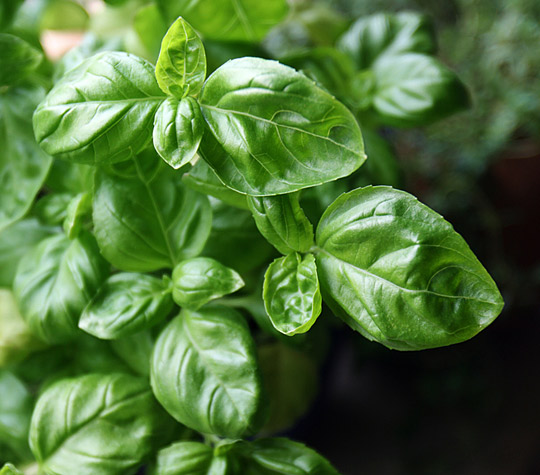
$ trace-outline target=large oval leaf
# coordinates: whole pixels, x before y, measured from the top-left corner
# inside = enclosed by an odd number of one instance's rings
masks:
[[[206,38],[222,40],[256,41],[262,39],[269,29],[281,21],[287,13],[287,4],[286,0],[261,1],[257,0],[221,0],[217,2],[213,0],[158,0],[158,3],[164,12],[167,19],[171,22],[181,15],[189,21],[193,27],[197,30]]]
[[[60,381],[49,387],[39,398],[32,417],[30,433],[30,446],[37,460],[47,473],[75,474],[86,475],[132,473],[134,468],[151,453],[162,436],[168,422],[166,416],[154,399],[146,380],[122,374],[92,374]]]
[[[155,79],[153,66],[148,62],[131,54],[116,52],[104,52],[91,57],[69,72],[56,84],[36,110],[33,119],[35,136],[42,148],[48,153],[56,157],[89,164],[102,163],[112,163],[126,160],[143,150],[151,140],[155,112],[163,100],[164,96]]]
[[[212,212],[206,197],[182,186],[180,178],[173,170],[158,159],[157,171],[148,172],[145,168],[146,155],[134,158],[135,174],[126,176],[97,171],[95,179],[95,194],[93,206],[93,215],[96,239],[105,258],[117,268],[125,271],[144,272],[152,271],[162,268],[172,268],[183,259],[196,256],[203,248],[211,228]]]
[[[21,312],[34,334],[49,343],[56,343],[74,338],[78,332],[77,324],[82,311],[107,276],[109,267],[101,255],[93,237],[87,233],[81,233],[77,238],[71,241],[63,235],[56,235],[44,240],[26,254],[19,264],[14,284],[14,290]]]
[[[336,179],[350,174],[363,164],[365,158],[361,134],[357,122],[347,108],[305,76],[277,62],[258,58],[243,58],[230,61],[221,67],[209,77],[202,92],[201,101],[203,114],[211,131],[223,149],[223,153],[215,153],[213,145],[204,136],[202,154],[224,184],[242,193],[258,196],[288,193]]]
[[[185,425],[200,432],[216,434],[223,437],[236,438],[251,434],[258,428],[260,422],[262,396],[260,378],[255,351],[255,345],[244,318],[234,310],[224,307],[207,307],[197,312],[185,310],[164,329],[155,345],[151,370],[152,387],[157,398],[170,414]]]
[[[491,323],[502,310],[503,301],[495,284],[463,239],[443,218],[409,194],[387,187],[365,187],[342,195],[324,213],[317,230],[317,243],[321,250],[317,257],[318,269],[324,298],[349,325],[371,340],[375,340],[391,348],[403,350],[417,350],[448,345],[469,339]]]

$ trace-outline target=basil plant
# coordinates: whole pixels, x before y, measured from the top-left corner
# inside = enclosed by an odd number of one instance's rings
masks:
[[[54,66],[44,58],[37,38],[24,29],[16,14],[19,1],[2,8],[0,95],[2,148],[0,152],[0,441],[2,474],[131,474],[144,466],[150,474],[338,474],[329,460],[303,444],[278,436],[305,414],[316,392],[318,368],[336,316],[362,337],[399,351],[431,349],[466,341],[493,322],[504,306],[497,286],[461,236],[444,218],[409,194],[383,182],[389,146],[376,134],[380,125],[419,126],[467,107],[467,92],[455,75],[434,58],[434,33],[423,17],[410,13],[359,19],[336,38],[335,47],[315,47],[288,53],[280,60],[236,53],[250,48],[286,16],[285,1],[177,1],[145,4],[133,19],[139,38],[139,55],[121,42],[87,39]],[[139,3],[111,2],[120,14]],[[153,63],[147,59],[157,44],[159,52]]]

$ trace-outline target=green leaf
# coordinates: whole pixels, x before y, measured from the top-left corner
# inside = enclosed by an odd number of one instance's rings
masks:
[[[224,296],[237,291],[245,285],[241,277],[237,272],[230,268],[213,259],[205,257],[198,257],[183,261],[175,267],[172,276],[172,295],[174,300],[179,306],[194,310],[198,310],[202,306],[210,301]]]
[[[150,373],[150,361],[155,341],[152,335],[149,331],[143,331],[132,335],[111,341],[111,346],[114,352],[136,373],[148,377]]]
[[[4,370],[0,370],[0,415],[0,442],[2,442],[12,449],[17,456],[23,459],[27,459],[31,457],[28,445],[28,434],[33,406],[33,399],[29,391],[22,382],[11,372]]]
[[[79,194],[72,199],[69,204],[66,211],[66,217],[63,224],[64,230],[67,236],[71,239],[75,238],[80,232],[85,218],[91,214],[92,206],[92,195],[87,192]]]
[[[204,132],[204,121],[197,101],[191,97],[187,97],[179,101],[174,98],[170,97],[157,109],[153,132],[153,142],[156,150],[164,161],[175,169],[180,168],[188,163],[195,157]]]
[[[127,160],[144,149],[150,142],[155,112],[164,99],[163,95],[155,79],[153,66],[145,60],[126,53],[116,52],[104,52],[91,57],[70,71],[56,84],[36,110],[33,119],[35,136],[44,151],[55,157],[88,164],[113,163]]]
[[[43,225],[56,226],[61,224],[65,219],[67,215],[67,208],[70,202],[73,198],[73,195],[69,193],[49,193],[39,198],[35,203],[32,209],[32,214],[38,218]]]
[[[133,22],[133,27],[143,45],[147,51],[150,58],[153,58],[153,63],[158,58],[162,40],[166,33],[168,24],[165,22],[157,5],[153,3],[144,6],[139,9],[135,15]]]
[[[32,352],[41,348],[42,343],[35,338],[21,315],[13,294],[9,289],[0,289],[0,368],[18,363],[26,357]]]
[[[307,332],[313,325],[321,312],[322,304],[315,258],[312,254],[308,254],[303,257],[297,252],[274,260],[270,265],[265,275],[263,294],[265,308],[274,327],[283,334],[290,335]]]
[[[286,0],[275,0],[262,2],[257,0],[221,0],[217,2],[210,0],[158,0],[158,4],[164,12],[167,19],[171,22],[181,15],[198,31],[206,38],[235,41],[234,40],[255,42],[262,39],[271,27],[279,23],[285,16],[287,12],[287,5]]]
[[[44,238],[52,234],[54,230],[52,228],[41,225],[35,218],[28,219],[16,222],[0,232],[0,287],[11,287],[14,279],[18,263],[25,253]]]
[[[190,171],[183,178],[184,183],[193,189],[202,193],[207,194],[220,200],[229,205],[244,209],[248,209],[248,205],[246,199],[246,195],[240,194],[225,186],[205,160],[199,159]]]
[[[245,445],[244,452],[245,459],[244,472],[247,475],[279,475],[339,475],[335,468],[323,457],[315,451],[307,447],[303,444],[283,438],[269,438],[267,439],[260,439]]]
[[[95,179],[95,193],[93,207],[93,217],[96,239],[105,258],[117,268],[126,271],[147,272],[165,268],[172,268],[181,260],[198,255],[202,250],[210,232],[212,216],[211,209],[206,197],[182,186],[180,177],[157,157],[157,170],[149,172],[144,168],[149,161],[154,160],[154,155],[150,156],[141,155],[133,160],[134,175],[111,175],[103,171],[97,171]]]
[[[44,181],[51,164],[51,158],[41,151],[34,139],[30,118],[34,109],[44,95],[44,90],[40,88],[29,89],[19,88],[10,88],[6,91],[0,91],[0,142],[2,146],[0,150],[0,221],[0,231],[13,222],[19,219],[27,212]]]
[[[244,318],[234,310],[226,307],[207,307],[197,312],[185,310],[164,329],[155,345],[151,370],[152,387],[158,400],[173,417],[187,426],[200,432],[214,434],[229,438],[237,438],[254,433],[259,427],[262,406],[261,384],[254,343]]]
[[[82,475],[104,473],[133,473],[135,467],[151,454],[154,447],[163,434],[166,422],[165,415],[156,402],[145,380],[122,374],[90,374],[60,381],[49,387],[38,400],[32,418],[30,432],[30,446],[36,458],[47,473],[76,473]]]
[[[317,230],[317,243],[321,250],[317,257],[317,265],[325,302],[354,329],[370,340],[375,340],[391,348],[403,350],[417,350],[449,345],[469,339],[491,323],[502,310],[503,301],[495,284],[463,239],[443,218],[408,194],[388,187],[380,186],[358,189],[341,195],[324,213]]]
[[[188,475],[206,475],[215,473],[209,471],[211,465],[214,458],[214,450],[209,446],[199,442],[179,442],[159,451],[157,455],[157,462],[155,471],[155,475],[179,475],[183,474]]]
[[[314,242],[313,226],[305,215],[299,203],[299,193],[266,197],[254,197],[248,196],[248,202],[257,226],[262,235],[280,252],[285,255],[295,251],[306,252],[311,248]]]
[[[383,57],[408,52],[431,54],[436,51],[436,41],[434,27],[427,16],[413,12],[401,12],[396,14],[382,13],[360,18],[342,35],[337,44],[338,48],[349,55],[354,61],[358,69],[370,68],[376,60]]]
[[[21,38],[10,34],[0,33],[0,50],[2,54],[0,61],[0,86],[11,85],[18,83],[27,78],[40,64],[43,58],[43,54]]]
[[[40,24],[41,29],[52,30],[67,30],[71,31],[76,30],[84,30],[87,28],[89,21],[89,16],[85,9],[80,4],[75,1],[69,0],[54,0],[49,2]]]
[[[199,36],[183,18],[179,17],[169,28],[162,42],[155,73],[157,81],[162,91],[179,99],[189,96],[196,96],[202,88],[206,75],[206,58],[204,46]]]
[[[42,241],[25,255],[19,264],[14,284],[14,291],[22,314],[34,334],[46,342],[53,343],[66,341],[74,338],[78,332],[77,324],[83,309],[108,275],[108,265],[102,257],[93,237],[87,233],[81,233],[77,238],[71,241],[64,235],[52,236]]]
[[[203,158],[209,163],[223,183],[236,191],[256,196],[262,196],[288,193],[336,179],[350,174],[363,164],[365,157],[360,130],[356,121],[347,108],[305,76],[277,62],[258,58],[243,58],[230,61],[214,72],[206,82],[201,98],[202,112],[209,127],[223,149],[221,153],[214,153],[215,146],[207,143],[206,134],[201,145]]]
[[[373,70],[376,84],[373,100],[374,109],[381,117],[381,121],[390,125],[411,127],[429,124],[434,121],[443,118],[468,107],[470,102],[468,92],[463,84],[452,71],[432,57],[414,53],[408,53],[403,55],[389,56],[376,62]]]
[[[15,466],[10,463],[6,463],[0,470],[0,475],[23,475],[23,472],[19,471]]]
[[[79,193],[92,191],[94,170],[92,166],[59,160],[54,160],[46,180],[45,185],[56,194],[59,193],[65,193],[73,196]]]
[[[98,338],[105,339],[118,339],[151,327],[165,319],[172,309],[173,303],[169,292],[162,280],[149,275],[133,273],[121,273],[110,276],[84,310],[78,327]]]

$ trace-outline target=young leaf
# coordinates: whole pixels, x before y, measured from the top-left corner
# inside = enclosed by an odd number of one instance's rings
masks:
[[[313,325],[321,312],[322,304],[315,258],[311,253],[303,257],[299,253],[293,253],[275,260],[269,267],[265,275],[263,294],[265,308],[274,327],[283,334],[290,335],[307,332]]]
[[[469,339],[491,323],[502,310],[503,301],[495,284],[463,239],[443,218],[408,194],[388,187],[380,186],[358,189],[342,195],[329,207],[322,217],[317,230],[317,243],[321,250],[317,257],[317,264],[325,301],[353,328],[370,340],[375,340],[391,348],[403,350],[418,350],[449,345]]]
[[[56,157],[88,164],[114,163],[126,160],[143,150],[150,143],[155,112],[164,99],[163,94],[155,79],[153,66],[145,60],[126,53],[116,52],[102,52],[84,61],[65,75],[53,88],[34,113],[33,119],[35,136],[43,150]]]
[[[202,88],[206,75],[206,58],[204,46],[199,36],[183,18],[179,17],[170,27],[162,42],[155,72],[157,81],[162,91],[179,99],[189,96],[196,96]]]
[[[152,387],[158,400],[173,417],[192,429],[229,438],[237,438],[254,433],[261,423],[262,405],[261,384],[254,343],[244,318],[233,309],[215,306],[203,309],[197,312],[184,310],[164,329],[155,345],[151,370]]]
[[[79,328],[101,339],[119,339],[150,327],[165,319],[172,309],[173,303],[170,294],[162,280],[149,275],[133,273],[120,273],[109,277],[91,301],[83,311],[79,324]]]
[[[163,160],[176,170],[187,164],[195,157],[204,132],[204,121],[197,101],[191,97],[187,97],[179,101],[171,96],[159,108],[156,114],[153,132],[153,142],[156,150]]]
[[[427,124],[455,113],[467,107],[470,102],[468,92],[463,84],[452,71],[431,57],[413,53],[408,53],[402,55],[386,57],[376,62],[373,70],[376,83],[373,104],[374,108],[384,122],[391,125],[413,127]]]
[[[158,158],[157,171],[148,174],[144,168],[147,159],[155,157],[138,156],[134,160],[135,176],[111,175],[103,171],[97,171],[95,179],[95,193],[93,207],[93,217],[96,239],[105,258],[119,270],[138,272],[147,272],[165,268],[171,268],[184,259],[196,256],[202,251],[211,229],[212,213],[207,198],[183,186],[178,175]]]
[[[356,121],[347,108],[305,76],[277,62],[258,58],[243,58],[230,61],[214,72],[208,79],[202,92],[201,101],[202,112],[210,129],[220,145],[216,146],[205,136],[201,146],[202,154],[224,184],[237,191],[256,196],[262,196],[288,193],[336,179],[350,174],[363,164],[365,158],[360,130]]]
[[[23,472],[19,471],[14,465],[10,463],[6,463],[0,470],[0,475],[24,475]]]
[[[0,51],[2,51],[0,74],[0,86],[12,85],[22,81],[39,66],[43,58],[43,54],[21,38],[10,34],[0,33]]]
[[[299,203],[299,193],[265,197],[254,197],[248,196],[247,200],[258,228],[262,235],[280,252],[285,255],[295,251],[306,252],[310,249],[314,242],[313,226],[305,215]]]
[[[107,276],[109,268],[106,262],[102,257],[93,237],[86,233],[82,233],[76,238],[70,241],[65,235],[56,235],[44,240],[26,254],[19,264],[14,284],[14,292],[22,314],[34,334],[46,342],[53,343],[66,341],[76,336],[78,332],[77,324],[82,311]]]
[[[424,15],[413,12],[401,12],[396,14],[380,13],[358,19],[339,39],[337,46],[340,50],[348,54],[354,61],[358,69],[365,69],[371,67],[375,61],[382,57],[408,52],[431,54],[436,51],[436,41],[434,28],[429,18]]]
[[[33,137],[32,126],[30,118],[34,109],[44,96],[44,90],[40,88],[27,89],[23,88],[10,88],[6,91],[0,91],[0,155],[0,231],[13,222],[21,218],[27,212],[44,181],[51,164],[52,159],[40,149]]]
[[[209,470],[212,464],[214,457],[214,451],[212,447],[199,442],[191,442],[178,442],[158,452],[155,475],[177,475],[184,474],[203,475],[215,473]]]
[[[148,457],[166,429],[168,422],[165,415],[156,402],[145,380],[118,373],[105,374],[90,374],[71,379],[64,379],[50,386],[39,398],[32,417],[30,432],[30,446],[37,460],[47,473],[76,473],[82,475],[102,473],[132,473],[135,467]]]
[[[262,39],[271,27],[279,23],[285,16],[287,12],[287,4],[286,0],[261,1],[257,0],[222,0],[218,2],[205,0],[157,0],[167,19],[172,21],[181,15],[198,31],[205,37],[219,40],[255,42]]]
[[[175,267],[172,276],[173,289],[172,294],[174,300],[179,306],[194,310],[198,309],[203,305],[212,300],[237,291],[245,285],[240,275],[232,269],[225,266],[219,262],[213,259],[205,257],[199,257],[183,261]]]
[[[63,224],[64,230],[69,239],[73,239],[78,235],[82,227],[84,218],[91,213],[92,207],[92,197],[90,193],[86,192],[84,193],[80,193],[70,201],[66,211],[66,217]]]

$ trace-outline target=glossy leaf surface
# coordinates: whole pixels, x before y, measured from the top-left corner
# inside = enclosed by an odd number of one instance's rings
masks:
[[[56,343],[74,338],[78,331],[77,324],[83,309],[108,275],[109,267],[101,255],[93,237],[89,234],[83,232],[79,237],[71,241],[63,235],[55,235],[42,241],[25,255],[19,264],[14,284],[14,291],[22,314],[34,334],[49,343]]]
[[[412,53],[397,56],[390,56],[379,61],[375,64],[373,69],[376,85],[373,100],[374,108],[384,122],[392,125],[403,126],[415,126],[424,125],[452,114],[465,108],[469,105],[469,96],[465,87],[453,72],[433,58],[428,56]]]
[[[84,310],[79,323],[79,327],[88,333],[102,339],[119,339],[155,325],[164,319],[172,309],[173,303],[169,292],[162,280],[149,275],[133,273],[119,273],[110,277],[103,285]]]
[[[157,111],[153,131],[153,142],[156,150],[163,160],[176,170],[187,164],[195,157],[204,132],[204,120],[196,100],[189,96],[179,101],[172,97],[164,101]]]
[[[324,213],[317,230],[317,244],[322,250],[317,256],[317,264],[325,301],[352,327],[371,340],[375,340],[391,348],[403,350],[416,350],[449,345],[469,339],[492,322],[502,310],[503,302],[496,285],[460,235],[439,215],[404,192],[381,186],[363,188],[341,195]]]
[[[204,475],[213,474],[209,470],[213,460],[214,455],[212,447],[199,442],[178,442],[158,452],[155,475],[189,475]]]
[[[90,374],[71,379],[64,379],[49,387],[38,400],[32,419],[30,433],[30,443],[32,451],[44,469],[50,473],[75,473],[83,475],[100,473],[115,474],[132,472],[135,467],[150,454],[156,441],[163,431],[163,419],[165,415],[156,402],[145,380],[118,373],[106,374]]]
[[[338,42],[338,48],[348,54],[354,61],[358,69],[363,69],[371,67],[375,61],[382,57],[408,52],[412,52],[428,54],[434,53],[436,49],[436,42],[434,28],[427,16],[413,12],[401,12],[396,14],[382,13],[360,18],[342,35]]]
[[[306,252],[310,249],[314,242],[313,227],[305,215],[299,203],[299,193],[266,197],[248,197],[248,202],[257,226],[262,235],[279,251],[285,255],[295,251]]]
[[[347,108],[305,76],[277,62],[258,58],[243,58],[230,61],[214,72],[206,82],[201,98],[202,110],[206,121],[222,150],[203,139],[203,156],[226,186],[242,193],[258,196],[288,193],[346,176],[361,166],[365,158],[360,130],[356,121]]]
[[[263,294],[265,308],[274,327],[279,331],[287,335],[307,332],[315,322],[321,311],[322,302],[317,274],[317,269],[315,258],[312,254],[308,254],[303,257],[297,253],[293,253],[275,260],[269,267],[265,275]]]
[[[0,33],[0,50],[2,54],[0,61],[0,86],[10,85],[18,83],[26,77],[39,66],[43,58],[43,54],[21,38],[10,34]]]
[[[172,295],[175,302],[181,307],[196,310],[208,302],[215,299],[231,293],[235,292],[244,286],[244,282],[239,274],[231,268],[225,266],[214,259],[203,257],[198,257],[183,261],[175,267],[172,276]]]
[[[206,77],[206,58],[204,46],[199,36],[181,16],[170,27],[162,41],[161,48],[156,67],[156,77],[159,85],[163,92],[181,99],[186,96],[196,96],[200,91]]]
[[[280,22],[287,13],[287,4],[285,0],[275,0],[262,2],[257,0],[221,0],[217,2],[210,0],[158,0],[159,5],[165,13],[167,20],[172,21],[181,15],[198,31],[206,38],[232,41],[236,40],[253,42],[261,39],[271,27]]]
[[[78,235],[82,228],[84,223],[84,219],[91,214],[92,206],[92,195],[87,192],[83,193],[80,193],[71,200],[66,210],[66,217],[63,223],[63,227],[66,234],[71,240]]]
[[[116,52],[103,52],[91,57],[69,72],[56,84],[36,110],[33,119],[35,136],[42,148],[48,153],[56,157],[87,164],[114,163],[129,159],[147,146],[151,139],[154,115],[164,98],[155,78],[153,66],[145,60],[126,53]]]
[[[148,161],[154,160],[154,156],[142,155],[133,160],[134,169],[132,173],[121,176],[98,171],[95,178],[95,194],[93,206],[93,217],[96,239],[105,258],[117,268],[125,271],[146,272],[164,268],[171,268],[183,259],[198,255],[203,248],[211,229],[211,209],[206,197],[182,186],[180,178],[173,170],[158,159],[157,169],[149,172],[146,167]]]
[[[255,345],[244,318],[233,309],[217,306],[204,308],[197,312],[184,310],[164,329],[155,345],[151,371],[152,386],[156,397],[172,416],[187,426],[200,432],[214,434],[229,438],[236,438],[251,434],[258,428],[261,406],[261,385],[255,350]]]

